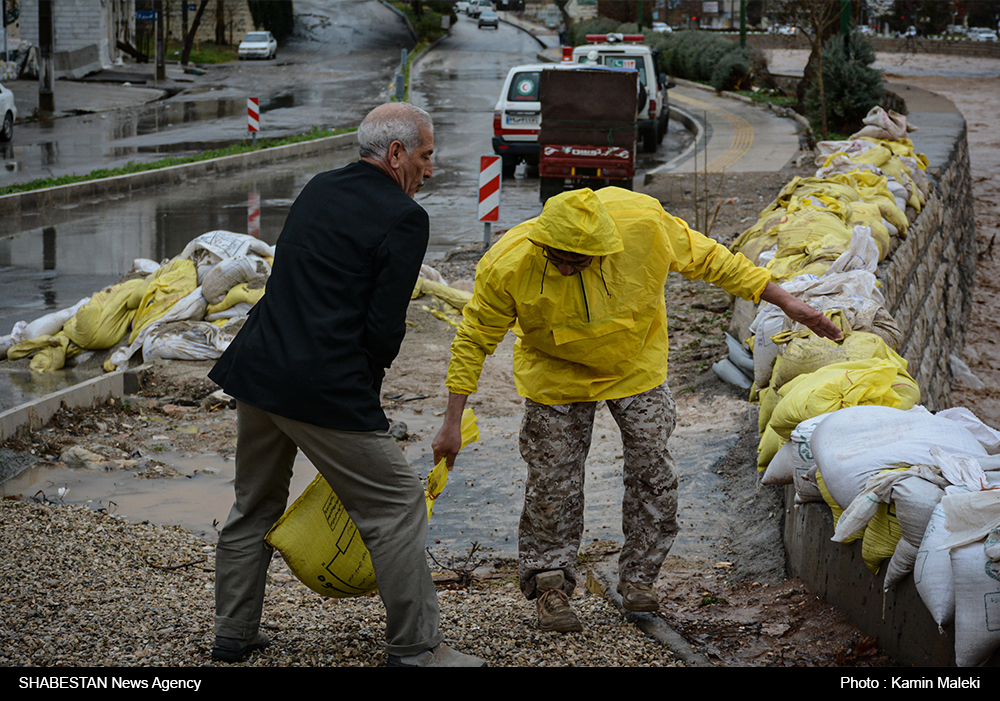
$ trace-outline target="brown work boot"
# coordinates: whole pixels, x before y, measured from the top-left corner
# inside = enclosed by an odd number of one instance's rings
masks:
[[[640,583],[620,581],[617,587],[618,593],[622,595],[623,601],[623,606],[627,611],[638,612],[656,612],[659,608],[659,602],[655,593],[650,585]]]
[[[536,585],[541,592],[536,602],[539,629],[545,631],[552,631],[564,633],[582,631],[582,625],[569,603],[569,596],[561,589],[565,582],[564,573],[560,570],[556,570],[542,573],[536,576]]]

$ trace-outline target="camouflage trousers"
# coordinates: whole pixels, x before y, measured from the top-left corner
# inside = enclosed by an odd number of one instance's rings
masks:
[[[576,561],[583,529],[585,463],[590,447],[597,402],[549,406],[527,400],[520,435],[520,452],[528,467],[524,504],[519,527],[519,570],[521,590],[530,599],[536,598],[535,574],[560,568],[565,574],[565,591],[571,594],[576,583]],[[676,407],[666,383],[633,397],[607,401],[607,405],[620,430],[624,447],[624,495],[622,507],[622,526],[625,542],[619,560],[620,577],[623,581],[653,584],[677,534],[677,479],[675,465],[666,444],[676,424]]]

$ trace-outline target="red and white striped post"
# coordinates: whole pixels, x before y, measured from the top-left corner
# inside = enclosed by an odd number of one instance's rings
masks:
[[[254,97],[250,97],[247,104],[248,112],[248,130],[251,134],[254,144],[256,140],[256,133],[260,131],[259,113],[260,115],[259,104],[259,98]]]
[[[491,240],[491,222],[497,222],[499,218],[501,179],[501,157],[495,156],[481,156],[480,164],[478,210],[479,221],[484,222],[484,248],[489,248]]]

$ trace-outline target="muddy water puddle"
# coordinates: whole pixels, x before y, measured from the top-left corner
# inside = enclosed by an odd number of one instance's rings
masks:
[[[0,486],[0,496],[19,494],[102,509],[135,521],[147,521],[160,525],[179,525],[213,541],[227,516],[233,499],[234,461],[215,455],[192,455],[157,450],[148,456],[176,471],[176,477],[142,478],[129,471],[104,472],[61,467],[35,466]],[[526,469],[517,451],[520,416],[478,419],[482,439],[463,450],[430,522],[427,546],[435,553],[462,554],[474,543],[497,556],[516,556],[517,534]],[[736,442],[736,433],[721,427],[681,427],[671,437],[671,449],[680,471],[680,518],[682,529],[672,555],[712,557],[712,543],[729,527],[719,500],[723,498],[721,479],[711,468]],[[603,406],[597,412],[592,445],[587,465],[584,543],[601,540],[621,542],[622,448],[617,427]],[[431,441],[441,421],[439,416],[394,410],[392,419],[406,423],[412,439],[405,444],[405,454],[419,475],[424,476],[431,470]],[[290,502],[308,486],[317,472],[301,453],[295,462]]]

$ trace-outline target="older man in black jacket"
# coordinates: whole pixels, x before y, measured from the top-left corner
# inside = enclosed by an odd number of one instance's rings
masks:
[[[432,173],[433,127],[428,114],[406,103],[389,103],[372,110],[358,129],[361,161],[314,177],[294,202],[278,242],[268,290],[210,376],[238,401],[235,503],[218,541],[216,573],[215,659],[233,662],[269,643],[259,630],[267,568],[272,552],[263,537],[286,507],[294,457],[300,448],[334,489],[351,516],[371,554],[381,597],[386,607],[386,635],[390,666],[482,666],[482,660],[453,651],[442,640],[436,594],[424,553],[427,525],[422,484],[387,431],[389,425],[380,405],[380,385],[404,338],[406,309],[427,245],[430,230],[426,211],[412,199]]]

